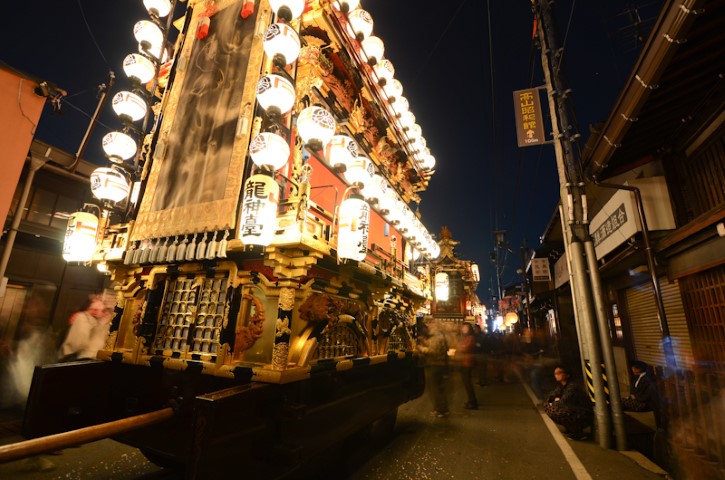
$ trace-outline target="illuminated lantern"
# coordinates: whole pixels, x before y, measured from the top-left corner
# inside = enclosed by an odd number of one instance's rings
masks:
[[[249,177],[244,185],[240,231],[240,238],[245,245],[256,245],[267,246],[272,242],[276,228],[276,221],[279,198],[279,186],[270,175],[261,173]]]
[[[262,76],[258,82],[256,96],[258,102],[270,117],[278,117],[290,111],[295,101],[295,90],[293,84],[281,76],[273,74]]]
[[[135,80],[142,84],[145,84],[154,78],[156,70],[153,63],[142,55],[134,53],[126,56],[123,62],[123,70],[130,79]]]
[[[143,0],[143,3],[148,12],[152,15],[160,17],[166,17],[170,13],[171,9],[171,4],[170,0]]]
[[[338,239],[338,256],[342,258],[360,261],[364,260],[367,254],[369,223],[369,217],[370,213],[369,206],[364,200],[362,196],[357,194],[352,194],[340,205]]]
[[[409,111],[400,114],[399,123],[402,129],[409,129],[416,123],[416,118],[414,114]]]
[[[304,109],[300,112],[297,121],[297,126],[298,132],[304,143],[310,146],[312,150],[317,151],[322,150],[327,143],[332,139],[336,127],[336,123],[332,114],[323,108],[318,106],[312,106]]]
[[[96,216],[87,212],[75,212],[70,215],[67,226],[63,247],[62,255],[65,260],[69,262],[88,262],[92,260],[96,247],[96,238],[99,220]]]
[[[139,96],[131,92],[125,91],[120,91],[112,98],[112,108],[122,119],[127,118],[133,121],[138,121],[146,116],[147,108],[146,102]]]
[[[102,147],[106,155],[112,160],[116,159],[127,160],[133,157],[137,151],[137,145],[133,138],[126,134],[121,132],[114,131],[105,135],[102,140]]]
[[[344,173],[344,176],[349,185],[354,186],[361,190],[366,188],[367,185],[371,184],[371,180],[370,163],[366,157],[358,156],[348,165],[347,169]]]
[[[396,79],[392,79],[387,81],[383,87],[383,90],[389,102],[394,102],[401,94],[402,96],[403,88],[402,83]]]
[[[431,240],[431,247],[429,252],[432,259],[433,259],[437,258],[440,254],[440,246],[436,243]]]
[[[342,0],[334,2],[335,7],[341,11],[346,13],[355,9],[359,6],[359,0]]]
[[[112,168],[101,167],[93,171],[90,176],[90,182],[91,190],[94,196],[102,200],[107,200],[115,202],[121,201],[127,197],[130,191],[130,185],[128,180],[124,174]]]
[[[269,2],[270,6],[279,18],[287,22],[289,22],[299,17],[303,13],[305,5],[305,0],[270,0]]]
[[[284,166],[287,162],[290,155],[290,149],[286,140],[277,134],[269,132],[263,132],[254,137],[250,143],[249,149],[250,155],[254,163],[259,166],[270,166],[275,170]]]
[[[381,193],[382,188],[381,186],[385,181],[381,176],[377,174],[371,173],[371,178],[370,185],[366,184],[363,194],[367,201],[373,204],[378,203],[382,192]]]
[[[449,278],[447,273],[443,272],[438,272],[435,276],[435,297],[436,301],[448,301],[450,292],[449,283]]]
[[[287,24],[279,23],[272,23],[265,32],[263,40],[263,47],[266,54],[273,59],[275,65],[282,66],[288,65],[296,60],[299,54],[300,48],[300,40],[298,35],[294,29]]]
[[[370,14],[366,10],[358,9],[353,11],[348,15],[349,27],[352,32],[354,37],[359,41],[361,41],[372,33],[373,27],[373,20]]]
[[[505,325],[509,325],[514,324],[518,322],[519,318],[516,312],[511,312],[507,313],[504,319],[504,323]]]
[[[383,41],[379,37],[371,35],[363,40],[361,44],[362,49],[370,65],[376,65],[383,57],[385,49]]]
[[[325,152],[325,156],[332,167],[339,172],[345,172],[348,168],[358,156],[358,147],[353,139],[345,135],[335,135],[326,143]]]
[[[436,161],[434,156],[429,153],[423,153],[422,156],[421,165],[424,169],[428,170],[432,170],[435,166]]]
[[[146,20],[141,20],[134,25],[134,35],[136,39],[141,45],[144,50],[156,51],[160,51],[163,45],[163,41],[164,35],[160,28],[153,22]]]
[[[376,181],[376,185],[379,189],[378,206],[379,213],[384,216],[388,215],[391,209],[395,208],[395,203],[396,197],[394,193],[387,183],[385,179],[377,175],[376,176],[382,180],[379,182]]]
[[[403,216],[403,210],[404,204],[399,200],[397,195],[393,189],[388,189],[387,194],[390,198],[390,201],[387,215],[384,215],[384,217],[390,224],[394,226],[398,225],[401,221]]]
[[[141,53],[153,57],[156,61],[160,61],[162,63],[167,63],[169,55],[168,54],[168,50],[162,46],[159,46],[159,48],[153,49],[145,49],[143,45],[139,43],[138,50]]]
[[[391,61],[387,59],[384,59],[373,67],[373,70],[380,81],[381,85],[385,84],[390,81],[392,81],[395,73],[395,69]]]
[[[479,282],[480,279],[479,268],[477,264],[472,264],[471,269],[474,282]]]
[[[409,111],[409,102],[407,98],[401,95],[396,100],[393,105],[391,103],[391,108],[397,118],[401,118],[402,115]]]

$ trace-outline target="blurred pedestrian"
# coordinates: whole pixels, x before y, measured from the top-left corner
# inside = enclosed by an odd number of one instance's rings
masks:
[[[543,406],[546,414],[556,423],[564,426],[569,438],[576,440],[583,440],[587,438],[583,431],[585,427],[590,426],[593,419],[592,403],[576,382],[572,381],[570,373],[564,366],[558,365],[554,370],[554,375],[558,385],[547,397]]]
[[[429,318],[426,323],[418,344],[418,349],[423,355],[425,364],[426,386],[433,408],[431,415],[441,418],[449,415],[446,387],[448,372],[448,354],[449,346],[445,335],[439,323]]]
[[[472,325],[468,323],[464,323],[461,327],[460,332],[460,336],[456,352],[456,356],[458,360],[459,369],[464,387],[467,395],[467,401],[463,406],[467,409],[478,409],[477,401],[473,387],[472,378],[474,363],[475,340],[474,331]]]
[[[488,357],[488,353],[486,350],[486,343],[487,345],[486,337],[480,325],[476,324],[474,326],[474,336],[475,340],[474,353],[475,370],[477,374],[477,384],[484,387],[487,383]]]
[[[111,311],[104,303],[101,296],[91,295],[86,307],[73,315],[69,321],[71,325],[66,337],[60,348],[60,361],[68,361],[83,359],[95,359],[98,351],[104,347],[109,333],[111,316]]]

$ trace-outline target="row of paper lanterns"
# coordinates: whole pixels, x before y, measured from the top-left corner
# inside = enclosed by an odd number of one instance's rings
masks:
[[[369,206],[362,199],[378,205],[378,209],[388,222],[398,227],[401,232],[418,251],[429,257],[436,257],[440,248],[414,214],[380,175],[375,174],[372,162],[360,155],[355,141],[347,135],[335,133],[337,126],[333,115],[321,106],[313,105],[299,112],[296,122],[297,130],[302,140],[311,150],[323,152],[326,160],[332,168],[342,173],[349,185],[354,186],[362,193],[343,200],[340,210],[338,237],[338,256],[361,261],[365,258],[369,223]],[[274,132],[261,132],[251,140],[249,149],[252,160],[261,170],[246,181],[243,196],[240,235],[243,242],[250,245],[269,245],[274,236],[279,188],[272,178],[272,172],[285,166],[290,155],[289,141]],[[257,85],[257,101],[269,117],[278,120],[291,111],[295,102],[295,87],[285,76],[270,73],[261,77]],[[264,34],[263,47],[266,54],[280,69],[295,62],[299,55],[300,41],[296,31],[287,23],[272,23]],[[300,16],[305,2],[270,1],[273,10],[288,22]],[[342,11],[357,7],[357,2],[336,2]],[[355,18],[354,14],[363,10],[354,10],[348,17]]]
[[[131,184],[125,163],[136,155],[138,148],[137,142],[128,132],[134,129],[130,124],[145,118],[148,108],[146,102],[142,95],[131,91],[121,91],[114,96],[111,103],[114,111],[128,125],[124,130],[107,133],[102,140],[102,149],[112,163],[111,167],[100,167],[93,171],[90,177],[91,192],[100,200],[119,203],[128,197],[131,188]],[[131,53],[124,59],[123,66],[124,71],[131,81],[140,87],[154,78],[159,60],[165,60],[164,34],[155,22],[147,20],[141,20],[134,25],[134,35],[139,44],[139,53]],[[89,262],[95,254],[99,220],[97,216],[89,212],[79,211],[71,214],[68,221],[62,252],[62,256],[66,261]],[[143,0],[144,5],[153,19],[167,16],[171,10],[171,0]]]

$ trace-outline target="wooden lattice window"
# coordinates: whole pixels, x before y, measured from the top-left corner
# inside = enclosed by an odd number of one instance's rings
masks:
[[[693,346],[694,355],[700,364],[709,364],[718,370],[725,370],[725,266],[721,266],[680,279],[681,292]]]
[[[698,154],[689,158],[679,157],[673,160],[676,176],[671,177],[670,187],[678,201],[678,213],[680,224],[688,223],[703,214],[725,203],[725,138],[719,138],[710,146]]]

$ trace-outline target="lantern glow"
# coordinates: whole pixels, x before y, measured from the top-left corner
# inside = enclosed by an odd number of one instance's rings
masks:
[[[244,185],[240,231],[240,238],[245,245],[256,245],[267,246],[272,242],[276,228],[276,220],[279,197],[279,186],[270,175],[257,174],[248,178]]]
[[[300,112],[297,121],[298,132],[303,141],[316,151],[322,150],[335,134],[336,123],[332,114],[323,108],[318,106],[312,106],[304,109]]]
[[[295,90],[293,85],[287,80],[281,76],[273,74],[262,76],[258,82],[256,96],[257,100],[264,110],[271,116],[279,116],[285,114],[291,110],[295,100]]]
[[[66,230],[62,254],[63,258],[68,262],[88,262],[92,260],[96,247],[96,238],[98,227],[98,218],[93,214],[86,212],[74,212],[69,218]]]
[[[435,297],[436,301],[448,301],[450,292],[449,283],[449,278],[447,273],[443,272],[438,272],[435,276]]]
[[[338,242],[338,256],[342,258],[360,261],[365,260],[367,253],[370,209],[368,204],[366,203],[361,195],[354,194],[342,202],[340,209],[339,219]]]
[[[127,197],[130,191],[130,185],[125,175],[112,168],[101,167],[93,171],[90,177],[91,190],[94,196],[102,200],[107,200],[115,202],[121,201]]]
[[[274,59],[276,63],[282,66],[288,65],[296,60],[299,54],[300,48],[300,40],[298,35],[293,28],[286,24],[280,23],[273,23],[267,29],[264,35],[263,42],[263,47],[265,52],[269,57]]]
[[[283,167],[287,162],[290,155],[290,149],[288,144],[285,139],[275,133],[267,132],[263,132],[255,136],[250,143],[249,149],[250,155],[254,163],[259,166],[270,166],[275,170]]]

